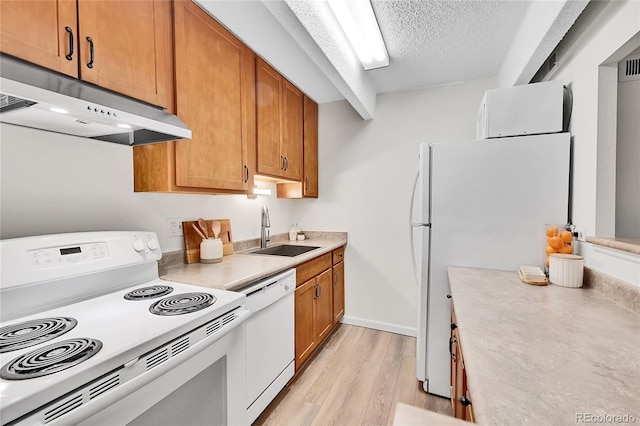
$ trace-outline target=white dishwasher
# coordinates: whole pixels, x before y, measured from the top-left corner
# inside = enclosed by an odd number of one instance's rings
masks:
[[[262,280],[242,290],[246,297],[246,307],[252,312],[246,322],[247,378],[247,424],[253,423],[256,419],[294,375],[294,340],[295,336],[294,323],[294,294],[296,283],[295,269],[291,269]]]

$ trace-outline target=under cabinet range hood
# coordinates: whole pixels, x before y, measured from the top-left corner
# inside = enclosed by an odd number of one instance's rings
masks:
[[[33,65],[6,55],[0,55],[0,122],[9,123],[17,125],[110,142],[128,145],[139,145],[191,138],[193,133],[178,117],[169,113],[158,107],[102,89],[92,84]]]

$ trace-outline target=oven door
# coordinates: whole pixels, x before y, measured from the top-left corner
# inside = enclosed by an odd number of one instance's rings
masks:
[[[235,320],[220,329],[214,341],[205,345],[196,345],[148,371],[125,382],[94,399],[81,403],[79,407],[51,421],[43,421],[35,416],[16,423],[20,425],[28,424],[67,425],[71,424],[90,425],[151,425],[155,426],[196,425],[246,425],[246,326],[245,321],[249,314],[248,310],[240,308]],[[124,368],[138,368],[140,361]]]

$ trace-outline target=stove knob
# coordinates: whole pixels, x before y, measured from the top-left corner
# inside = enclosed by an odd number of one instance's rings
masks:
[[[140,239],[136,239],[133,244],[133,248],[138,252],[143,251],[145,247],[144,244],[144,242]]]
[[[157,240],[154,238],[150,238],[147,243],[148,247],[150,250],[154,250],[158,249],[159,245]]]

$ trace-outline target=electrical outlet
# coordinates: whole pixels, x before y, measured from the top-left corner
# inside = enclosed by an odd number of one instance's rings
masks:
[[[574,235],[578,241],[585,242],[586,240],[586,229],[584,228],[578,228],[576,227],[574,231]]]
[[[183,219],[181,218],[170,218],[167,220],[168,228],[168,237],[179,237],[183,236],[183,230],[182,225]]]

